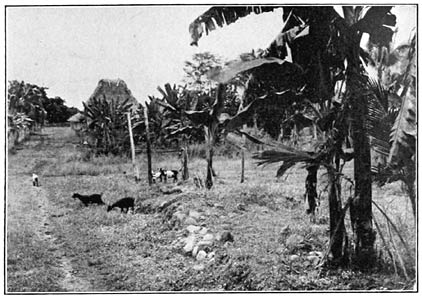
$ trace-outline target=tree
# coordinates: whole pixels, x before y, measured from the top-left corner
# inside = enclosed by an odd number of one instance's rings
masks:
[[[186,88],[190,91],[201,92],[208,92],[215,88],[217,84],[208,78],[206,75],[207,72],[216,67],[221,67],[223,64],[220,58],[216,56],[209,52],[200,53],[194,54],[191,61],[185,61],[184,69],[185,75],[183,81],[187,84]]]
[[[70,117],[78,112],[79,111],[75,108],[69,108],[69,107],[65,105],[65,100],[59,97],[56,97],[52,98],[44,98],[42,101],[44,107],[47,113],[46,118],[46,120],[50,123],[62,123],[66,122],[69,118]]]
[[[109,101],[104,99],[92,98],[89,103],[90,104],[83,102],[84,108],[84,115],[88,118],[87,127],[87,133],[97,140],[94,149],[96,154],[120,154],[128,151],[130,143],[127,118],[127,113],[130,113],[132,105],[129,101],[129,98],[123,101],[118,100],[118,98]]]
[[[395,16],[390,13],[391,7],[383,7],[379,6],[366,8],[360,6],[354,7],[343,7],[343,16],[339,15],[333,7],[325,6],[298,7],[288,6],[283,8],[283,17],[285,24],[282,31],[267,50],[267,56],[284,59],[283,64],[295,65],[302,69],[302,80],[307,83],[301,86],[301,94],[312,102],[322,102],[331,99],[335,93],[337,82],[345,81],[345,89],[337,93],[344,96],[339,98],[345,112],[350,117],[354,152],[355,182],[355,196],[350,206],[350,212],[355,241],[355,255],[356,263],[362,267],[370,267],[374,257],[374,249],[375,233],[372,227],[372,206],[370,153],[368,135],[365,124],[368,112],[366,98],[362,90],[365,79],[362,71],[360,42],[363,33],[368,33],[374,43],[386,44],[391,41],[393,32],[388,26],[395,26]],[[260,13],[273,10],[278,7],[213,7],[193,21],[189,29],[192,39],[191,44],[196,44],[206,28],[206,33],[224,25],[232,23],[253,12]],[[336,170],[340,169],[341,145],[345,139],[344,129],[340,133],[329,139],[336,150],[331,151],[330,158],[336,165]],[[339,214],[339,196],[330,207],[334,208],[338,223],[343,219]],[[241,72],[252,68],[247,68],[241,65],[237,65],[237,69],[226,71],[226,73]],[[341,121],[336,123],[343,127],[347,127],[344,116]]]
[[[46,89],[48,89],[44,87],[40,87],[36,85],[23,82],[24,81],[19,82],[15,80],[13,81],[9,81],[8,94],[8,113],[12,115],[19,113],[23,113],[27,115],[32,121],[31,128],[41,128],[44,124],[46,117],[46,112],[42,101],[47,100]]]

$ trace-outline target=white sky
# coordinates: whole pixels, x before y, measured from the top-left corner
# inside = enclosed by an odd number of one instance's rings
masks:
[[[266,48],[282,27],[281,11],[249,16],[229,26],[212,32],[209,36],[201,38],[198,47],[191,47],[188,25],[209,6],[120,6],[117,7],[7,7],[6,23],[7,80],[22,80],[26,82],[48,87],[47,93],[49,97],[60,96],[71,106],[82,107],[82,101],[86,101],[102,78],[113,79],[120,78],[124,80],[137,100],[142,102],[150,95],[158,95],[156,88],[168,82],[177,83],[181,80],[183,73],[183,61],[190,59],[195,52],[210,51],[228,58],[235,58],[241,53],[249,51],[253,48]],[[414,7],[401,7],[393,12],[398,13],[399,40],[408,39],[410,29],[416,25],[416,11]]]

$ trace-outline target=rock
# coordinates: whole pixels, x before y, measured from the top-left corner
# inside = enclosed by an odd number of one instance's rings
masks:
[[[297,261],[297,259],[298,261],[300,257],[297,255],[291,255],[290,257],[290,261],[293,262]]]
[[[184,252],[187,254],[191,253],[194,247],[196,238],[192,233],[190,236],[185,239],[185,243],[186,243],[184,247],[183,248]]]
[[[320,259],[318,256],[312,255],[314,256],[308,256],[307,259],[309,261],[314,265],[317,265]]]
[[[201,240],[197,245],[199,250],[203,250],[212,246],[213,244],[213,242],[211,241],[207,241]]]
[[[189,213],[189,217],[191,217],[197,220],[201,218],[201,214],[197,211],[194,210],[190,210]]]
[[[192,256],[195,257],[196,257],[197,253],[198,255],[198,250],[199,252],[198,246],[195,246],[192,251]]]
[[[186,214],[187,214],[187,213],[184,208],[182,204],[178,204],[176,208],[176,211]]]
[[[203,261],[205,258],[206,260],[207,254],[205,251],[201,250],[197,253],[196,258],[196,260],[199,261]]]
[[[204,235],[208,232],[208,229],[204,227],[199,231],[199,234]]]
[[[321,258],[322,258],[324,254],[322,253],[324,252],[316,251],[312,251],[307,255],[311,256],[315,256]]]
[[[176,188],[162,188],[158,189],[165,195],[176,194],[182,193],[182,190],[180,188],[174,187]]]
[[[194,270],[199,271],[201,271],[206,267],[202,264],[196,264],[198,265],[194,265],[193,268]]]
[[[175,198],[170,200],[164,201],[160,204],[158,210],[160,211],[164,210],[164,209],[178,201],[181,198],[177,197]]]
[[[218,237],[219,237],[219,241],[223,243],[228,242],[233,242],[234,240],[234,238],[232,234],[228,231],[225,231],[221,233]]]
[[[216,203],[215,205],[214,203],[214,207],[221,209],[224,209],[224,206],[221,204]]]
[[[281,230],[281,235],[285,235],[286,236],[290,234],[291,230],[289,226],[289,225],[285,227]]]
[[[193,225],[190,225],[186,227],[186,230],[190,233],[194,233],[198,232],[201,228],[201,227]]]
[[[215,252],[211,252],[207,254],[207,258],[209,259],[213,259],[215,256]]]
[[[173,214],[173,218],[177,221],[181,223],[185,219],[186,215],[183,212],[177,211]]]
[[[202,239],[202,241],[208,241],[213,242],[214,238],[213,234],[209,233],[207,233],[207,235],[206,233]]]
[[[191,217],[187,217],[189,218],[186,218],[184,223],[187,225],[197,225],[197,221],[193,218]]]
[[[300,243],[304,240],[304,237],[300,235],[294,234],[292,234],[287,238],[286,243],[285,243],[288,248],[292,249],[298,247]]]

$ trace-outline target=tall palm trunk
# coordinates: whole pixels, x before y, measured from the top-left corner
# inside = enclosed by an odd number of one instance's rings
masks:
[[[359,62],[359,43],[354,47],[353,56],[349,59],[349,63],[347,86],[350,98],[350,102],[352,122],[352,134],[354,154],[354,169],[355,191],[355,197],[350,207],[350,211],[351,223],[354,235],[355,247],[354,262],[361,268],[368,268],[372,266],[375,256],[374,248],[375,234],[373,230],[372,215],[372,193],[371,170],[371,158],[368,134],[366,127],[366,120],[368,112],[367,100],[362,90]],[[355,39],[360,41],[360,38]]]
[[[329,201],[330,223],[330,237],[332,241],[331,250],[330,250],[333,256],[333,264],[343,266],[348,264],[348,256],[347,247],[348,249],[347,237],[344,222],[344,215],[342,215],[341,187],[339,158],[337,152],[335,155],[335,165],[332,161],[330,166],[327,168],[330,187],[329,192]]]

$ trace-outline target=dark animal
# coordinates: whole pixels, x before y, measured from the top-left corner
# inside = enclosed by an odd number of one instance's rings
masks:
[[[173,178],[173,182],[177,182],[178,178],[178,171],[176,170],[167,170],[160,168],[161,175],[164,176],[164,180],[167,181],[168,178]]]
[[[126,197],[119,200],[113,204],[108,206],[107,211],[108,212],[112,210],[112,209],[116,207],[120,208],[121,212],[123,212],[127,213],[130,207],[131,208],[133,212],[134,208],[134,201],[135,199],[130,197]]]
[[[32,175],[32,178],[33,186],[39,187],[39,181],[38,174],[37,176],[34,172]]]
[[[102,194],[83,195],[76,193],[75,192],[72,196],[72,198],[76,199],[77,198],[86,206],[89,204],[95,204],[93,203],[100,205],[105,204],[102,200],[101,198]]]

